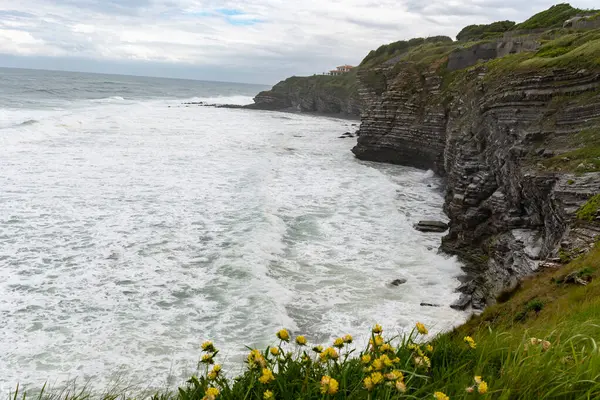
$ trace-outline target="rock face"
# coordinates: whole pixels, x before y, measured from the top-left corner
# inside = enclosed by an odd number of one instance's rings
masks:
[[[357,146],[352,150],[358,158],[406,165],[433,170],[447,179],[445,210],[450,220],[450,232],[443,240],[442,247],[445,251],[460,255],[467,263],[467,271],[476,280],[468,295],[463,296],[456,308],[466,308],[471,298],[475,306],[483,305],[502,291],[515,286],[521,278],[536,271],[545,260],[588,248],[600,235],[599,222],[579,221],[575,212],[592,196],[600,192],[600,172],[574,173],[555,171],[542,165],[544,159],[580,148],[582,144],[578,138],[581,131],[600,131],[600,67],[575,69],[553,68],[497,72],[483,64],[459,71],[449,79],[445,69],[435,64],[425,66],[407,62],[384,65],[359,73],[360,92],[365,106]],[[497,44],[494,49],[470,50],[476,57],[489,55],[498,49]],[[456,56],[456,68],[463,66],[465,58]]]
[[[416,224],[415,225],[415,229],[422,232],[440,232],[438,233],[444,232],[448,230],[448,224],[444,223],[440,221],[420,221]]]
[[[270,90],[259,93],[254,99],[254,103],[245,108],[271,110],[280,110],[329,114],[338,114],[346,116],[360,116],[361,108],[361,103],[356,86],[355,76],[348,74],[348,76],[326,76],[320,75],[308,77],[293,77],[279,83]]]

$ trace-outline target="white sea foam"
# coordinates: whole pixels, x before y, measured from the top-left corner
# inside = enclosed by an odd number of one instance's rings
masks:
[[[214,339],[230,369],[237,367],[245,345],[264,346],[272,341],[274,332],[284,326],[319,343],[339,334],[352,333],[362,344],[370,326],[377,321],[393,332],[406,332],[419,320],[433,327],[432,333],[460,322],[465,315],[447,307],[456,297],[460,267],[454,258],[437,254],[440,235],[418,233],[410,225],[422,218],[442,218],[440,181],[429,172],[395,166],[361,162],[351,155],[352,140],[336,138],[351,127],[348,121],[290,114],[196,107],[166,107],[175,101],[155,101],[131,104],[114,99],[105,103],[87,103],[71,110],[14,115],[0,137],[0,390],[7,392],[18,382],[36,387],[76,377],[102,385],[116,373],[128,382],[164,386],[166,377],[172,375],[171,385],[180,383],[196,366],[200,341]],[[408,281],[398,288],[387,284],[398,277]],[[441,305],[437,308],[419,306],[424,301]],[[39,123],[13,126],[33,118]]]

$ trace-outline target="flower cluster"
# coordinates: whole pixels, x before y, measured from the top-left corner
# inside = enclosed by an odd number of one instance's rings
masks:
[[[465,336],[463,339],[463,341],[467,343],[471,349],[475,349],[476,348],[476,344],[473,338],[469,336]]]
[[[482,376],[475,376],[474,379],[475,385],[472,386],[467,388],[466,391],[469,393],[473,393],[477,390],[478,394],[486,394],[488,391],[488,386],[486,382],[482,380]]]
[[[349,387],[344,385],[353,384],[348,382],[344,370],[349,365],[357,365],[346,362],[355,350],[350,348],[355,339],[349,334],[338,337],[326,348],[320,345],[309,345],[306,336],[297,336],[293,339],[288,330],[282,328],[274,335],[280,340],[276,347],[270,346],[263,352],[257,349],[251,349],[246,358],[247,370],[243,379],[250,379],[253,398],[261,398],[265,400],[273,400],[286,393],[277,393],[284,390],[281,379],[289,379],[290,365],[296,372],[299,367],[304,380],[303,389],[313,393],[318,393],[325,398],[337,395],[347,396],[357,386]],[[358,357],[358,361],[362,367],[358,371],[361,390],[365,391],[365,398],[394,398],[405,393],[410,396],[412,388],[408,385],[416,379],[425,379],[431,368],[431,355],[434,349],[430,344],[415,341],[415,332],[419,335],[427,335],[430,331],[420,322],[415,325],[415,330],[397,346],[383,336],[383,328],[379,325],[373,326],[369,345]],[[190,380],[204,395],[203,400],[217,400],[218,397],[227,398],[231,390],[226,378],[222,377],[222,366],[214,362],[218,352],[213,343],[207,341],[202,344],[202,356],[200,365],[205,364],[205,376]],[[483,394],[487,392],[487,384],[476,376],[476,384],[471,389]],[[449,399],[444,393],[436,392],[433,398],[441,400]],[[314,352],[311,356],[306,347]]]
[[[549,341],[536,338],[530,338],[529,342],[532,347],[540,346],[543,352],[544,352],[548,351],[551,347],[551,343]],[[529,347],[526,343],[525,347],[525,351],[527,351]]]
[[[214,364],[214,358],[218,352],[213,343],[209,341],[205,341],[201,346],[202,352],[204,353],[201,359],[201,363],[206,364]]]
[[[333,394],[337,393],[339,387],[339,383],[334,379],[329,376],[323,376],[320,382],[320,389],[322,394]]]

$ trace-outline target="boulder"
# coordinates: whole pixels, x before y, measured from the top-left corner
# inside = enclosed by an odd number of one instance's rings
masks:
[[[467,309],[471,302],[472,298],[470,295],[462,294],[459,299],[450,306],[452,308],[456,310],[460,310],[462,311]]]
[[[392,284],[390,285],[395,286],[399,286],[407,282],[407,280],[405,279],[396,279],[390,283]]]
[[[445,232],[449,228],[448,224],[440,221],[430,221],[424,220],[426,221],[420,221],[414,226],[416,230],[423,232],[440,232],[438,233]]]

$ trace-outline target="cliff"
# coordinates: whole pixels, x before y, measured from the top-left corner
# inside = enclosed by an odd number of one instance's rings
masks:
[[[461,256],[474,280],[461,286],[465,298],[480,308],[503,291],[516,287],[521,278],[550,265],[565,262],[585,251],[600,237],[600,220],[597,201],[593,198],[600,190],[600,29],[582,31],[573,30],[531,31],[526,35],[506,32],[502,38],[480,43],[429,43],[382,62],[370,65],[358,71],[359,91],[364,107],[359,140],[353,151],[358,158],[432,169],[447,179],[445,210],[450,220],[450,232],[443,240],[442,249]],[[583,219],[582,209],[590,210]]]
[[[360,116],[361,102],[358,94],[356,77],[354,71],[341,76],[332,76],[318,75],[306,77],[292,77],[278,83],[270,90],[259,93],[254,99],[254,103],[245,108],[272,110],[311,112],[327,114],[337,114],[347,116]]]

